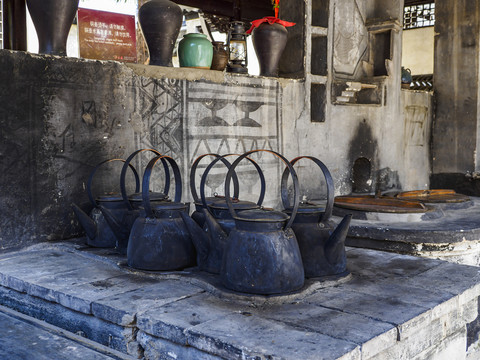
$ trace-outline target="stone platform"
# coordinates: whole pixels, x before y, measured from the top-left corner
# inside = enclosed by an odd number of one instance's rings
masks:
[[[462,203],[426,203],[428,211],[424,213],[397,213],[363,212],[334,207],[334,214],[342,216],[348,213],[354,213],[346,242],[348,246],[367,248],[445,260],[462,264],[480,266],[480,197],[471,197],[470,201]]]
[[[233,293],[222,289],[215,277],[200,273],[194,269],[179,272],[159,273],[134,271],[125,266],[125,259],[112,251],[87,248],[81,242],[45,243],[20,251],[0,254],[0,304],[49,323],[134,357],[149,359],[293,359],[379,359],[467,359],[467,346],[476,341],[478,298],[480,294],[480,268],[377,251],[353,248],[347,249],[349,276],[320,282],[309,281],[300,292],[283,296],[252,296]]]

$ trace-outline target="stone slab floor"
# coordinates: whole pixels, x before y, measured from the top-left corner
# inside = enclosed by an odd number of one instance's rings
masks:
[[[112,251],[88,248],[78,241],[40,244],[21,251],[0,254],[0,304],[135,358],[192,360],[235,359],[342,359],[346,360],[387,359],[479,359],[472,346],[467,355],[467,346],[474,343],[471,335],[467,341],[467,330],[475,328],[480,290],[480,268],[359,248],[348,248],[348,275],[341,278],[307,282],[304,288],[297,293],[283,296],[252,296],[233,293],[221,288],[217,277],[197,272],[194,268],[179,272],[161,273],[134,271],[125,265],[125,259]],[[31,338],[35,333],[26,328],[25,347],[33,353],[36,349]],[[0,342],[0,358],[8,358],[5,342]],[[15,321],[7,317],[0,321]]]

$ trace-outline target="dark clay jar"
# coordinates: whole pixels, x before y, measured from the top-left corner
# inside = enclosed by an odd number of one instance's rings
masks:
[[[150,54],[150,65],[167,66],[172,66],[172,56],[174,48],[182,23],[183,17],[181,7],[169,0],[152,0],[141,6],[139,10],[139,20]]]
[[[288,33],[285,27],[277,23],[271,24],[267,23],[263,23],[254,29],[252,35],[253,43],[260,67],[260,75],[274,77],[278,76],[278,65],[282,54],[286,46]]]
[[[228,63],[228,53],[225,48],[225,44],[222,42],[218,41],[214,41],[213,43],[212,41],[213,47],[213,58],[211,68],[212,70],[223,71],[226,67]]]
[[[68,35],[76,13],[78,8],[79,0],[45,0],[41,1],[35,0],[27,0],[27,5],[38,36],[39,46],[39,53],[55,55],[66,56],[66,47]]]

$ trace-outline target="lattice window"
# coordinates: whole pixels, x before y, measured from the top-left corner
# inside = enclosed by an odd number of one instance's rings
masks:
[[[404,29],[410,29],[424,27],[434,26],[435,20],[435,2],[428,3],[409,6],[404,6]]]

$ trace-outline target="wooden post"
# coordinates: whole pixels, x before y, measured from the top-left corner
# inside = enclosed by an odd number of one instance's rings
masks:
[[[241,0],[234,0],[233,9],[233,16],[235,20],[237,20],[241,21],[242,17],[241,16]]]
[[[25,0],[4,0],[3,5],[3,17],[4,49],[27,51],[26,19],[26,7]]]

